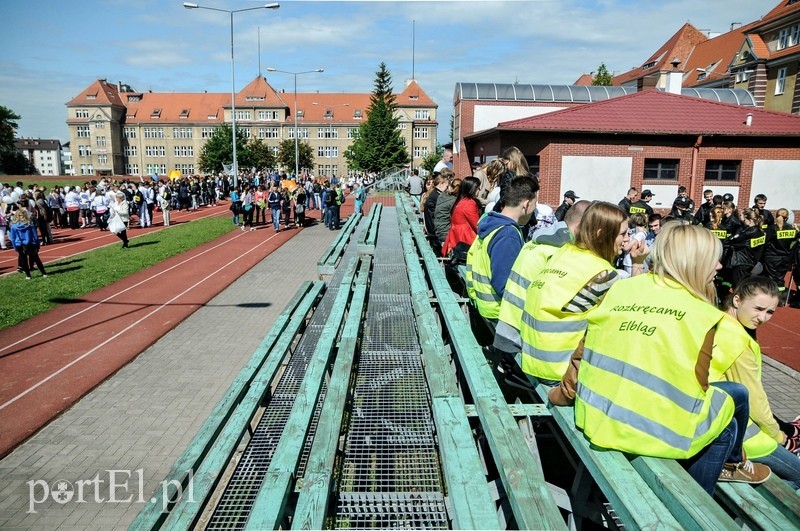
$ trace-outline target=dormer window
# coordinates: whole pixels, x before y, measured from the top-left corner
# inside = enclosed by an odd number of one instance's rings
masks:
[[[129,95],[128,98],[128,102],[139,102],[141,99],[142,98],[138,95]]]
[[[246,99],[246,101],[264,101],[266,97],[262,96],[248,96],[244,99]]]
[[[153,109],[153,112],[152,110],[150,119],[156,119],[160,118],[161,113],[161,109]]]
[[[298,109],[296,112],[297,118],[299,119],[304,118],[304,112],[302,109]]]
[[[360,109],[356,109],[355,111],[354,109],[354,114],[353,118],[357,120],[363,119],[362,118],[362,112]]]
[[[328,119],[329,120],[333,118],[333,111],[331,110],[326,110],[324,115],[324,119]]]
[[[419,96],[417,95],[410,95],[409,98],[411,100],[418,100],[419,98]]]
[[[653,61],[643,65],[642,69],[649,69],[655,67],[656,63],[656,61]]]
[[[182,109],[179,116],[180,119],[187,119],[189,116],[190,109]]]

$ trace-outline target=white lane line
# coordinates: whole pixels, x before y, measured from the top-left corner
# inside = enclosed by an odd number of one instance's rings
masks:
[[[253,252],[264,243],[265,243],[278,235],[274,234],[260,244],[237,256],[231,260],[168,301],[160,305],[144,316],[129,325],[90,350],[38,382],[6,402],[0,405],[0,411],[31,392],[69,368],[92,354],[130,330],[162,309],[200,285],[244,256]]]
[[[241,233],[230,239],[222,242],[192,257],[186,259],[129,287],[102,300],[95,303],[90,306],[67,317],[49,325],[27,336],[5,346],[0,349],[1,353],[21,343],[29,340],[45,332],[54,327],[61,325],[69,320],[95,308],[100,305],[108,302],[130,290],[137,288],[155,278],[184,265],[199,257],[231,242],[240,237],[244,236],[249,233]],[[274,235],[266,239],[262,243],[269,241]]]

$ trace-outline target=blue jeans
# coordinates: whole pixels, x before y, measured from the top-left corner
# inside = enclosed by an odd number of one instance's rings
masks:
[[[271,208],[271,214],[273,226],[275,231],[278,231],[280,226],[280,216],[281,212],[280,208]]]
[[[749,393],[743,385],[732,382],[716,382],[711,385],[721,389],[731,396],[734,402],[735,408],[733,417],[731,421],[715,440],[690,459],[683,462],[688,472],[701,486],[709,495],[713,495],[714,489],[725,462],[738,463],[742,461],[742,445],[749,415]]]
[[[779,445],[772,453],[766,456],[752,459],[753,462],[761,463],[767,465],[779,477],[786,481],[789,486],[800,494],[800,458],[782,446]]]

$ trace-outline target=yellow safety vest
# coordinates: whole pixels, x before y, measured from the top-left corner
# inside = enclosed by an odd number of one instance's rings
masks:
[[[593,253],[571,244],[566,244],[555,252],[547,264],[532,280],[526,293],[525,304],[520,323],[520,334],[522,345],[521,365],[523,372],[537,378],[559,381],[567,370],[570,358],[586,332],[586,312],[580,313],[567,312],[563,310],[587,283],[603,271],[614,271],[611,264]]]
[[[492,238],[506,225],[502,225],[491,232],[484,238],[476,237],[467,254],[465,280],[467,293],[480,314],[487,319],[497,319],[499,315],[501,297],[494,289],[491,284],[492,269],[488,249]],[[518,227],[514,226],[518,232],[521,242],[522,236]]]
[[[723,379],[722,375],[727,371],[730,366],[726,367],[719,366],[717,360],[727,360],[732,355],[737,357],[747,350],[753,352],[758,370],[757,376],[760,382],[762,374],[762,360],[760,348],[757,342],[750,337],[739,322],[727,313],[719,325],[715,341],[711,368],[709,379],[715,381]],[[751,418],[748,422],[743,446],[748,458],[758,458],[766,456],[774,452],[778,445],[777,441],[764,432]]]
[[[640,455],[680,459],[692,457],[716,438],[731,421],[734,410],[733,398],[713,385],[704,390],[695,376],[698,354],[708,332],[718,324],[724,313],[695,297],[675,281],[647,274],[617,283],[610,289],[601,305],[589,314],[583,361],[580,366],[575,411],[575,423],[595,445]]]
[[[542,269],[559,247],[529,241],[522,248],[512,267],[501,302],[498,319],[498,334],[502,328],[506,336],[513,334],[515,340],[519,342],[519,331],[525,304],[526,293],[531,281]]]

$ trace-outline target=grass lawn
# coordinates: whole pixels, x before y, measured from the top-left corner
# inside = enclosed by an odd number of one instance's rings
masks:
[[[59,305],[62,301],[77,298],[187,250],[194,248],[229,232],[235,229],[228,216],[217,216],[209,218],[196,220],[143,236],[135,238],[130,249],[122,251],[118,243],[46,265],[48,278],[43,279],[37,271],[32,273],[33,280],[27,282],[23,274],[16,273],[0,278],[0,292],[4,301],[0,308],[0,330],[10,327]]]

